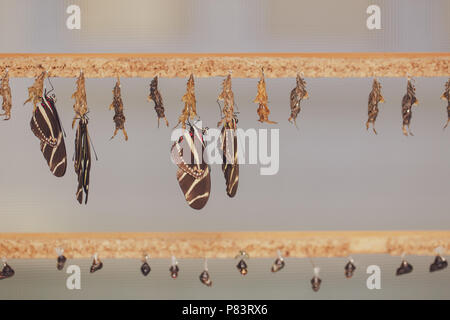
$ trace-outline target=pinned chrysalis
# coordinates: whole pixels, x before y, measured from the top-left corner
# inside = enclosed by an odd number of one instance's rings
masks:
[[[57,177],[61,177],[65,175],[67,164],[67,158],[64,137],[65,133],[62,126],[56,107],[56,98],[55,94],[48,94],[53,90],[53,86],[49,92],[45,91],[38,106],[33,110],[32,117],[30,124],[31,129],[34,134],[40,141],[40,149],[49,166],[50,171]]]
[[[158,120],[158,126],[159,128],[160,121],[162,118],[165,122],[167,127],[169,126],[168,120],[166,119],[164,106],[162,97],[158,89],[158,76],[155,76],[151,82],[150,87],[150,93],[148,97],[149,102],[150,101],[154,101],[155,107],[154,107],[157,114]]]
[[[12,268],[7,262],[6,258],[2,258],[3,263],[3,267],[1,271],[0,272],[0,280],[1,280],[13,277],[15,273],[15,272]]]
[[[56,248],[55,250],[58,256],[57,259],[57,270],[62,271],[64,267],[67,260],[67,259],[63,254],[64,250],[61,248]]]
[[[170,275],[172,279],[176,279],[180,270],[178,264],[178,262],[175,257],[176,256],[172,256],[172,263],[169,269]]]
[[[91,143],[88,131],[88,122],[89,120],[87,116],[88,110],[86,96],[84,75],[82,71],[77,80],[77,89],[71,97],[76,99],[73,107],[76,114],[71,127],[73,128],[77,119],[79,120],[78,127],[76,132],[75,145],[74,168],[78,178],[78,185],[76,195],[77,200],[81,204],[83,201],[83,190],[85,195],[85,205],[88,201],[89,187],[91,163]]]
[[[123,102],[121,96],[121,89],[120,78],[118,77],[114,88],[113,89],[113,101],[109,107],[110,110],[114,110],[115,114],[113,118],[113,120],[115,124],[115,130],[113,135],[111,138],[112,140],[120,129],[123,133],[126,141],[128,140],[128,136],[124,126],[125,125],[126,117],[124,116],[123,107]]]
[[[441,247],[436,248],[436,250],[437,254],[432,264],[430,265],[429,270],[431,272],[442,270],[448,267],[448,263],[447,261],[442,255],[443,248]]]
[[[239,255],[238,255],[234,258],[239,259],[240,259],[236,267],[241,274],[242,275],[244,276],[247,275],[248,271],[248,267],[246,262],[244,260],[249,258],[249,255],[244,251],[240,251]]]
[[[93,257],[93,261],[90,269],[90,273],[93,273],[97,271],[102,269],[103,268],[103,264],[102,261],[98,258],[98,254],[96,252]]]
[[[349,260],[347,264],[346,263],[344,270],[345,268],[345,275],[347,279],[352,277],[356,268],[355,263],[354,265],[354,260],[351,258],[349,258]]]
[[[9,83],[9,74],[7,69],[6,69],[3,77],[1,80],[0,90],[0,94],[2,97],[2,110],[5,112],[0,114],[0,116],[5,116],[4,120],[9,120],[11,117],[12,100],[11,89]]]
[[[313,290],[314,292],[318,292],[320,288],[322,281],[319,276],[319,274],[320,268],[316,267],[314,267],[313,271],[314,275],[310,282]]]
[[[397,270],[396,269],[396,274],[397,276],[410,273],[413,271],[413,266],[409,263],[408,263],[404,257],[405,256],[403,253],[402,257],[402,261],[401,264]]]
[[[384,98],[381,94],[381,85],[376,78],[374,78],[372,86],[372,90],[369,95],[368,102],[368,119],[366,123],[366,128],[368,131],[370,124],[372,124],[372,128],[374,133],[377,134],[377,132],[375,128],[375,122],[377,118],[379,110],[378,108],[378,104],[384,102]]]
[[[272,265],[271,270],[274,273],[279,271],[285,267],[285,262],[282,256],[280,251],[278,249],[277,254],[277,258]]]
[[[239,174],[239,166],[237,157],[238,153],[237,138],[236,132],[238,120],[234,108],[235,104],[234,97],[231,86],[231,75],[230,73],[223,82],[223,86],[222,91],[218,97],[217,102],[222,113],[222,117],[218,124],[218,127],[223,126],[221,133],[221,148],[223,153],[222,158],[223,158],[222,169],[226,182],[226,190],[228,197],[235,197],[238,188]],[[219,101],[221,100],[224,102],[223,107],[221,107]]]
[[[255,99],[254,98],[254,103],[258,103],[259,105],[257,111],[259,118],[258,122],[259,121],[263,123],[265,122],[271,124],[275,124],[277,123],[268,119],[270,112],[270,111],[267,104],[268,104],[268,96],[266,90],[266,86],[264,76],[264,70],[262,70],[261,77],[258,83],[257,88],[257,95]]]
[[[205,259],[204,265],[204,269],[202,273],[200,274],[199,278],[201,282],[202,283],[207,286],[210,287],[212,286],[212,281],[211,279],[208,271],[207,260]]]
[[[186,123],[187,121],[195,119],[197,115],[196,108],[195,87],[193,74],[191,74],[189,79],[187,83],[187,89],[185,94],[182,98],[182,100],[185,104],[185,105],[179,118],[177,125],[181,124],[183,129],[186,129]]]
[[[307,99],[308,97],[308,93],[306,90],[306,83],[304,79],[298,74],[296,80],[296,87],[291,91],[290,98],[290,105],[291,113],[289,118],[288,121],[295,124],[296,128],[297,126],[296,119],[301,110],[301,106],[300,104],[303,99]]]
[[[447,100],[447,110],[448,118],[447,122],[444,127],[444,129],[447,127],[450,122],[450,78],[449,78],[445,85],[445,89],[443,95],[442,93],[441,99],[446,100]]]
[[[402,111],[403,123],[402,130],[404,135],[406,136],[410,135],[413,136],[412,132],[410,130],[410,125],[412,114],[412,106],[418,105],[418,101],[415,95],[415,86],[412,84],[411,79],[408,78],[407,85],[407,92],[404,96],[402,100]],[[407,126],[408,130],[406,128]]]
[[[34,106],[34,111],[38,106],[38,105],[41,101],[43,94],[44,80],[46,73],[44,70],[35,80],[34,84],[30,87],[28,89],[28,93],[29,97],[28,98],[24,103],[24,105],[29,102],[32,102]]]
[[[145,255],[142,262],[143,262],[140,269],[142,274],[145,276],[146,276],[150,273],[151,269],[151,268],[148,262],[149,258],[149,256],[147,255]]]

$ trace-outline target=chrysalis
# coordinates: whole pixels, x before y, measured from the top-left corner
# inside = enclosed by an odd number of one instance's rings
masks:
[[[349,260],[347,264],[346,263],[344,270],[345,268],[345,274],[346,278],[351,278],[353,275],[356,268],[355,263],[354,265],[354,260],[351,258],[349,258]]]
[[[304,79],[298,74],[297,73],[296,83],[296,87],[291,91],[290,98],[290,105],[291,113],[289,118],[288,121],[295,124],[296,128],[297,126],[296,119],[301,110],[301,106],[300,104],[303,99],[307,99],[308,97],[308,93],[306,90],[306,83]]]
[[[402,130],[404,135],[406,136],[410,135],[413,136],[412,132],[410,130],[410,125],[412,114],[412,106],[418,105],[418,101],[415,95],[415,86],[412,84],[411,79],[408,78],[407,85],[407,92],[404,96],[402,100],[402,111],[403,123]],[[408,130],[406,128],[407,126]]]
[[[234,95],[231,86],[231,75],[230,73],[223,82],[223,86],[222,91],[218,97],[217,102],[221,111],[222,117],[218,124],[218,127],[222,126],[221,137],[221,149],[223,153],[222,158],[222,170],[225,178],[227,195],[230,197],[234,197],[236,195],[239,181],[239,165],[237,156],[238,154],[238,149],[236,130],[238,121],[237,116],[234,110],[235,103],[234,100]],[[221,108],[219,101],[221,100],[224,102]]]
[[[404,259],[404,255],[403,254],[401,264],[397,270],[396,269],[396,274],[397,276],[410,273],[413,271],[413,266]]]
[[[248,267],[246,262],[244,260],[249,258],[249,255],[244,251],[240,251],[240,252],[235,258],[240,260],[236,266],[236,267],[241,274],[242,275],[247,275],[248,271]]]
[[[314,270],[314,275],[310,282],[313,290],[315,292],[319,291],[322,281],[319,277],[319,274],[320,268],[316,267],[314,267],[313,272]]]
[[[151,268],[148,262],[149,258],[149,256],[147,255],[145,255],[142,262],[143,262],[140,269],[142,274],[145,276],[146,276],[150,273],[151,269]]]
[[[376,135],[378,133],[377,132],[375,128],[375,122],[377,118],[379,110],[378,108],[378,104],[384,102],[384,98],[381,94],[381,85],[376,78],[374,78],[372,86],[372,90],[369,95],[368,102],[368,119],[366,123],[366,129],[368,130],[371,123],[372,125],[373,131]]]
[[[109,107],[110,110],[114,110],[115,114],[113,118],[113,120],[115,124],[115,130],[113,135],[111,138],[112,140],[120,129],[123,133],[126,141],[128,140],[128,136],[124,126],[125,125],[126,117],[124,116],[123,107],[123,102],[121,96],[121,89],[120,78],[118,77],[114,88],[113,89],[113,101]]]
[[[178,264],[178,262],[175,257],[176,256],[172,256],[172,263],[169,269],[170,275],[172,279],[176,279],[180,270]]]
[[[44,80],[46,73],[44,70],[35,80],[34,84],[30,87],[28,89],[28,93],[29,97],[28,98],[24,103],[24,105],[29,102],[32,102],[34,106],[34,110],[35,110],[40,102],[43,95]]]
[[[97,253],[95,253],[93,257],[93,261],[90,269],[90,273],[93,273],[97,271],[102,269],[103,268],[103,264],[99,258]]]
[[[438,254],[435,258],[434,262],[430,265],[429,271],[432,272],[438,271],[447,268],[448,264],[448,263],[446,259],[439,255]]]
[[[212,282],[208,271],[207,261],[205,258],[204,267],[204,271],[200,274],[199,278],[201,282],[202,283],[207,286],[210,287],[212,286]]]
[[[187,83],[187,89],[185,94],[182,98],[182,100],[185,104],[182,113],[179,117],[179,119],[177,125],[181,124],[183,129],[186,129],[186,122],[187,122],[196,118],[197,114],[196,108],[195,87],[193,74],[191,74],[189,79]]]
[[[57,259],[57,270],[62,271],[64,267],[67,260],[67,259],[63,254],[64,250],[61,248],[57,248],[55,249],[58,256]]]
[[[272,265],[271,270],[273,273],[277,272],[282,269],[284,268],[285,264],[283,257],[282,258],[281,253],[278,249],[277,254],[277,258]]]
[[[2,110],[5,112],[0,114],[0,116],[5,116],[4,120],[9,120],[11,117],[12,100],[11,89],[9,83],[9,76],[8,69],[6,69],[3,78],[1,79],[0,94],[2,97]]]
[[[270,112],[270,111],[267,104],[268,104],[268,98],[266,90],[266,86],[264,76],[264,70],[262,70],[261,78],[260,79],[257,86],[257,95],[255,99],[254,98],[254,103],[258,103],[259,107],[258,105],[257,113],[259,117],[259,121],[263,123],[265,122],[271,124],[275,124],[277,123],[268,119]]]
[[[450,78],[449,78],[445,85],[445,89],[443,95],[442,93],[441,99],[446,100],[447,100],[447,112],[448,118],[447,122],[444,127],[444,129],[447,127],[450,122]]]
[[[14,276],[15,272],[9,265],[7,262],[6,258],[2,258],[3,263],[3,267],[0,273],[0,280],[6,279]]]
[[[166,119],[164,106],[162,97],[158,89],[158,76],[155,76],[151,82],[150,87],[150,93],[148,99],[149,101],[153,100],[155,105],[155,110],[157,114],[158,120],[158,126],[159,128],[160,121],[162,118],[165,122],[167,127],[169,126],[168,120]]]

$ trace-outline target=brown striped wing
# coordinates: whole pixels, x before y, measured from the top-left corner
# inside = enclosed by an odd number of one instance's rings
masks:
[[[65,145],[64,141],[63,132],[55,105],[54,100],[46,96],[44,96],[40,105],[34,110],[32,118],[30,122],[31,129],[34,134],[40,141],[40,148],[47,162],[51,172],[57,177],[61,177],[65,174],[67,166],[67,158]]]
[[[88,133],[88,122],[86,118],[81,118],[78,125],[75,142],[75,161],[74,165],[75,169],[78,179],[78,185],[76,194],[76,198],[81,205],[83,201],[83,190],[85,195],[85,205],[88,201],[89,187],[90,174],[91,162],[91,155],[89,138]]]
[[[226,192],[229,197],[234,197],[237,193],[239,178],[239,166],[237,156],[237,137],[234,129],[225,129],[225,126],[222,130],[222,141],[223,159],[222,170],[225,178],[226,184]]]
[[[177,164],[178,168],[176,175],[179,185],[185,197],[186,201],[191,208],[198,210],[202,209],[208,201],[210,194],[211,187],[210,168],[207,163],[204,162],[202,154],[205,146],[200,143],[200,147],[195,145],[195,133],[192,128],[189,132],[193,135],[186,135],[181,137],[178,141],[174,143],[171,150],[171,154],[173,161]],[[183,156],[183,150],[189,150],[190,154],[190,159],[185,159]],[[197,164],[194,160],[195,158],[200,159]],[[190,139],[190,144],[188,139]]]

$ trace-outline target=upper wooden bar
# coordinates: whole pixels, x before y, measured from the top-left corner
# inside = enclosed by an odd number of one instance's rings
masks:
[[[90,257],[96,252],[103,258],[141,258],[145,252],[154,258],[168,258],[174,255],[178,258],[233,258],[241,250],[248,252],[251,257],[258,258],[275,257],[278,249],[286,257],[343,257],[356,254],[385,254],[400,255],[404,253],[411,255],[434,255],[437,247],[441,246],[444,250],[444,254],[450,252],[450,231],[331,231],[301,232],[294,231],[290,232],[212,232],[144,233],[6,233],[0,234],[0,255],[11,259],[18,258],[56,258],[55,248],[62,247],[67,258],[85,258]]]
[[[187,77],[191,73],[198,77],[207,77],[226,76],[231,70],[235,78],[256,78],[260,76],[262,66],[266,77],[275,78],[295,77],[297,73],[303,73],[306,78],[329,77],[404,77],[408,76],[419,77],[450,77],[450,52],[435,53],[403,53],[399,52],[391,53],[349,53],[340,52],[336,53],[155,53],[0,53],[0,71],[8,66],[11,77],[34,77],[45,69],[53,77],[76,77],[82,69],[86,77],[99,78],[120,76],[125,77],[139,77],[148,78],[158,75],[165,78]]]

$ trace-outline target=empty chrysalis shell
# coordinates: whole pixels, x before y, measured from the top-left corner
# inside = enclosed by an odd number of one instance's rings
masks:
[[[284,260],[281,258],[277,258],[274,262],[271,268],[272,273],[273,272],[277,272],[282,269],[284,268],[285,264]]]

